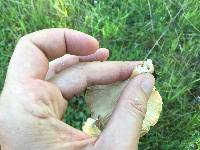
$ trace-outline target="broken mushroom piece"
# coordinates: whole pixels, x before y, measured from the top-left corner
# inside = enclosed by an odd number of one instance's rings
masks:
[[[113,84],[105,85],[97,85],[89,87],[86,92],[86,102],[89,107],[91,110],[92,114],[91,118],[88,118],[87,120],[84,124],[82,128],[83,132],[84,132],[91,136],[98,136],[104,128],[110,117],[113,110],[122,91],[129,81],[130,80],[125,80],[127,81],[118,82]],[[144,118],[140,135],[141,136],[145,135],[150,129],[150,126],[154,126],[157,122],[159,117],[162,110],[162,99],[158,91],[154,88],[148,100],[147,107],[147,111]],[[137,75],[143,73],[153,73],[154,69],[154,67],[152,63],[152,60],[148,59],[148,60],[143,62],[143,64],[138,66],[134,69],[132,74],[131,77],[132,78]]]
[[[83,131],[91,136],[98,136],[101,132],[101,130],[97,127],[95,122],[98,121],[92,118],[88,118],[87,121],[82,128]]]

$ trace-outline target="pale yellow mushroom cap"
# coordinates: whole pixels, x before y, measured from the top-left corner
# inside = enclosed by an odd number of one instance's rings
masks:
[[[128,80],[124,81],[113,84],[107,85],[96,85],[89,88],[88,89],[86,93],[86,101],[91,110],[92,114],[92,118],[88,118],[86,122],[84,124],[82,128],[82,130],[86,133],[91,136],[98,136],[101,132],[102,131],[98,128],[104,128],[107,122],[111,115],[113,109],[116,104],[118,99],[121,92],[128,82]],[[162,110],[162,99],[158,91],[154,88],[148,100],[147,107],[147,111],[145,117],[143,121],[142,128],[140,136],[142,136],[147,133],[150,129],[150,127],[155,125],[157,122],[159,117]],[[154,69],[154,67],[152,63],[152,60],[148,59],[148,60],[143,62],[143,64],[136,67],[133,71],[131,78],[141,73],[145,73],[150,72],[148,73],[153,73]],[[95,123],[98,121],[99,126]]]

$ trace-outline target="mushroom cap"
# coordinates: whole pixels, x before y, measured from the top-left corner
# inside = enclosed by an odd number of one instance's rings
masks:
[[[127,81],[118,82],[113,84],[105,85],[97,85],[89,87],[86,92],[86,102],[91,110],[92,114],[92,118],[88,118],[86,122],[83,127],[83,131],[92,136],[97,136],[102,132],[98,132],[102,130],[103,130],[107,123],[110,117],[122,91],[129,81],[130,80],[125,80]],[[150,127],[155,125],[157,122],[159,118],[160,114],[162,110],[162,103],[163,105],[162,99],[158,91],[157,92],[155,86],[150,96],[147,103],[147,111],[144,118],[140,135],[141,136],[145,135],[150,129]],[[151,59],[147,59],[147,61],[144,61],[143,64],[139,65],[135,67],[130,78],[133,78],[138,75],[142,73],[153,73],[154,71],[154,67]],[[92,121],[94,123],[91,123],[91,119]]]
[[[98,120],[98,124],[95,125],[101,130],[103,130],[107,123],[110,117],[119,97],[121,92],[128,82],[128,80],[122,82],[118,82],[114,84],[104,85],[97,85],[89,87],[87,91],[86,92],[86,102],[91,110],[93,119]],[[150,130],[150,126],[154,126],[157,122],[159,117],[162,110],[162,99],[159,93],[159,92],[154,89],[151,94],[148,100],[147,105],[147,111],[145,117],[143,121],[142,128],[140,136],[144,135]],[[93,135],[95,135],[93,129],[89,129],[93,132]],[[99,131],[98,134],[100,134]]]

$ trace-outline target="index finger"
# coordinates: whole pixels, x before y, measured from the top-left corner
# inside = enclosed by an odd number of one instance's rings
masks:
[[[99,44],[97,40],[91,36],[81,32],[75,30],[67,29],[60,29],[57,28],[53,29],[46,29],[35,32],[27,35],[21,38],[18,43],[12,56],[8,70],[7,78],[12,78],[19,80],[27,78],[33,78],[44,79],[48,70],[48,64],[49,66],[48,60],[57,58],[62,56],[67,53],[81,56],[88,55],[93,53],[99,48]]]

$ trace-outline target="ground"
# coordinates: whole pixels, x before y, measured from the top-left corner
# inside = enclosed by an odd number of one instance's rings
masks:
[[[193,150],[200,149],[200,97],[200,66],[200,0],[99,0],[19,0],[0,0],[0,90],[2,90],[3,85],[9,60],[18,39],[23,35],[40,29],[56,27],[66,27],[76,29],[92,35],[99,40],[101,46],[110,49],[111,53],[110,60],[143,60],[147,58],[151,58],[156,66],[157,88],[160,92],[163,98],[163,111],[157,125],[151,129],[149,133],[143,137],[140,141],[139,149],[143,150],[154,149],[164,150],[173,149],[189,149]],[[65,121],[78,129],[89,114],[84,102],[84,94],[71,101],[70,106],[65,116]]]

